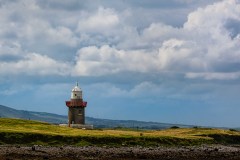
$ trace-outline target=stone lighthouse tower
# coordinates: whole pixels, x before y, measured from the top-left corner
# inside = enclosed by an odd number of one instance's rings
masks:
[[[66,105],[68,108],[68,125],[69,127],[78,126],[84,126],[85,124],[85,107],[87,106],[87,102],[83,101],[82,92],[82,91],[78,85],[78,82],[75,87],[72,90],[71,95],[71,99],[70,101],[66,101]]]

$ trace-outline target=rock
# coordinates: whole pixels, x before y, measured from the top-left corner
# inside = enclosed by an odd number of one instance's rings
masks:
[[[90,159],[94,160],[103,159],[159,159],[159,157],[162,159],[171,159],[186,160],[195,159],[193,160],[202,159],[212,160],[221,159],[240,159],[240,147],[235,147],[223,146],[219,147],[218,145],[212,146],[201,147],[196,146],[180,147],[162,147],[158,148],[152,147],[112,147],[106,146],[105,148],[101,147],[93,146],[80,147],[68,146],[64,146],[55,147],[47,146],[39,147],[38,145],[28,146],[23,146],[22,145],[20,149],[16,149],[17,145],[13,146],[0,146],[0,159],[4,159],[8,158],[12,160],[21,158],[28,159],[36,159],[40,160],[47,159]],[[32,152],[28,152],[31,150],[32,148]]]
[[[34,146],[32,146],[32,151],[35,151],[36,149],[36,147]]]

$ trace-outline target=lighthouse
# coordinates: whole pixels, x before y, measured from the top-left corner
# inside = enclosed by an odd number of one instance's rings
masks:
[[[72,89],[71,94],[71,99],[68,101],[66,101],[66,105],[68,108],[68,125],[69,127],[78,126],[84,126],[85,124],[85,109],[87,106],[87,102],[85,101],[83,101],[83,93],[77,82],[75,87]]]

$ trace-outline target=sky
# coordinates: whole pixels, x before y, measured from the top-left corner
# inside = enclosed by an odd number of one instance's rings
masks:
[[[240,0],[234,0],[120,0],[116,1],[106,0],[85,1],[81,0],[0,0],[0,104],[22,110],[46,112],[67,115],[67,109],[65,101],[70,99],[71,90],[78,81],[83,92],[83,99],[89,103],[86,109],[86,115],[91,117],[113,119],[151,121],[160,122],[225,127],[240,127],[240,8]]]

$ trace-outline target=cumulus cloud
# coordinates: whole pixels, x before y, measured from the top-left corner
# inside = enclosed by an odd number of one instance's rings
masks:
[[[0,74],[5,75],[12,74],[17,75],[21,74],[32,75],[67,75],[69,70],[69,66],[63,62],[59,62],[45,55],[41,55],[36,53],[30,53],[22,57],[22,59],[15,61],[5,62],[1,62],[0,65]]]
[[[238,48],[239,48],[239,34],[237,25],[231,25],[227,27],[225,26],[231,22],[238,23],[240,18],[239,2],[235,0],[225,1],[215,3],[204,8],[201,8],[189,14],[188,19],[182,28],[177,28],[160,23],[153,23],[148,28],[144,29],[143,34],[140,35],[137,42],[143,43],[150,48],[159,48],[158,58],[150,62],[155,62],[156,66],[160,72],[165,71],[179,72],[185,74],[187,79],[188,78],[209,77],[203,79],[219,79],[223,80],[230,79],[235,79],[239,78],[239,74],[235,71],[239,69],[239,60],[240,56]],[[153,55],[149,54],[147,55],[151,56]]]
[[[27,41],[32,45],[36,45],[36,43],[42,42],[42,44],[47,46],[52,45],[57,45],[55,44],[62,45],[73,47],[77,45],[78,43],[78,39],[70,29],[66,27],[62,26],[53,27],[50,23],[44,20],[35,19],[28,22],[18,28],[17,27],[18,34],[17,32],[18,37],[23,39]]]
[[[141,29],[128,23],[126,19],[134,15],[131,9],[120,11],[113,8],[99,7],[95,11],[75,10],[72,12],[66,8],[66,14],[72,17],[68,20],[61,14],[57,15],[59,19],[54,21],[48,6],[33,0],[25,2],[7,3],[0,10],[3,16],[0,22],[3,28],[0,32],[2,39],[0,43],[1,50],[0,55],[6,59],[6,55],[11,55],[16,58],[14,64],[11,62],[2,61],[1,66],[7,68],[11,65],[24,70],[22,66],[30,66],[39,71],[39,75],[48,74],[39,67],[30,64],[35,64],[36,58],[46,62],[45,66],[50,67],[52,64],[54,69],[49,73],[60,74],[65,74],[69,73],[73,76],[99,76],[125,72],[157,73],[166,72],[180,73],[185,74],[185,78],[189,78],[212,77],[207,79],[228,79],[218,75],[235,75],[228,78],[235,79],[239,78],[237,73],[240,68],[239,58],[240,60],[239,47],[240,38],[238,22],[240,24],[240,5],[238,0],[227,0],[219,2],[198,9],[188,14],[187,20],[182,27],[176,27],[156,21]],[[65,53],[65,58],[68,54],[68,47],[78,49],[78,51],[71,50],[68,60],[61,65],[63,60],[59,61],[59,46]],[[44,18],[46,11],[51,15],[49,19]],[[13,72],[15,75],[15,69],[8,69],[8,73]],[[32,51],[39,54],[29,54],[28,50]],[[15,8],[14,12],[10,12],[8,8]],[[76,52],[75,59],[71,58]],[[189,3],[184,1],[182,3]]]
[[[198,52],[194,53],[194,57],[193,58],[201,60],[204,64],[204,66],[200,72],[206,72],[204,73],[195,73],[195,75],[210,77],[213,79],[227,79],[229,74],[229,79],[239,78],[238,73],[235,73],[237,67],[236,63],[239,63],[240,54],[238,50],[240,40],[235,36],[235,38],[231,38],[231,31],[224,25],[230,20],[235,19],[235,21],[240,21],[240,6],[239,1],[233,0],[216,3],[205,8],[199,9],[196,11],[189,14],[188,21],[184,25],[183,29],[192,34],[189,39],[197,44],[198,48],[202,49],[202,54]],[[188,74],[187,78],[188,77],[199,77],[197,76],[188,76],[194,74]],[[224,73],[227,67],[227,71],[232,73]],[[236,33],[234,35],[239,35],[240,33]],[[222,76],[225,75],[225,78]]]
[[[159,48],[158,59],[159,57],[159,68],[163,70],[176,71],[184,72],[185,71],[190,70],[194,70],[200,68],[204,68],[204,65],[202,61],[192,54],[195,53],[194,51],[194,47],[196,47],[196,44],[195,43],[191,41],[187,41],[175,39],[171,39],[167,41],[164,41],[161,48]],[[200,56],[202,55],[197,55]]]
[[[184,73],[186,78],[211,77],[203,79],[219,79],[223,80],[228,79],[233,79],[240,78],[236,72],[236,67],[238,66],[240,57],[238,49],[239,47],[239,34],[237,25],[227,25],[234,20],[234,24],[236,24],[240,21],[239,4],[237,0],[232,0],[215,3],[204,8],[200,8],[189,14],[188,18],[183,27],[178,28],[161,23],[153,23],[139,34],[133,30],[123,38],[124,42],[119,42],[118,47],[129,45],[141,48],[137,50],[131,50],[127,49],[123,50],[110,47],[106,45],[99,47],[92,46],[83,48],[78,51],[77,59],[75,70],[78,75],[101,75],[114,73],[124,71],[147,72],[160,72],[165,71]],[[122,30],[118,33],[123,33],[127,30]],[[99,9],[98,12],[104,12]],[[225,78],[222,77],[226,74]]]
[[[76,61],[76,63],[73,74],[78,75],[90,75],[97,76],[116,73],[124,71],[143,72],[148,72],[151,67],[155,67],[152,64],[153,57],[152,57],[148,54],[147,54],[140,50],[138,51],[131,51],[119,50],[113,47],[107,46],[109,45],[105,45],[100,47],[93,46],[85,47],[79,50],[77,54]]]
[[[112,29],[119,24],[119,18],[118,16],[113,9],[107,8],[99,7],[98,11],[93,15],[89,15],[81,20],[79,21],[77,30],[80,32],[84,32],[97,33],[101,34],[102,32],[107,33],[107,32],[111,32],[111,28]]]
[[[43,54],[47,54],[55,57],[59,57],[59,52],[58,48],[65,50],[76,47],[79,43],[79,37],[75,36],[72,28],[71,28],[73,24],[69,25],[64,19],[66,19],[65,15],[66,16],[72,16],[58,12],[60,13],[55,13],[51,11],[46,8],[41,8],[35,0],[29,0],[25,1],[8,1],[2,4],[0,11],[1,17],[0,22],[1,28],[0,35],[1,41],[5,41],[5,45],[15,42],[21,45],[22,49],[29,52],[34,52]]]

